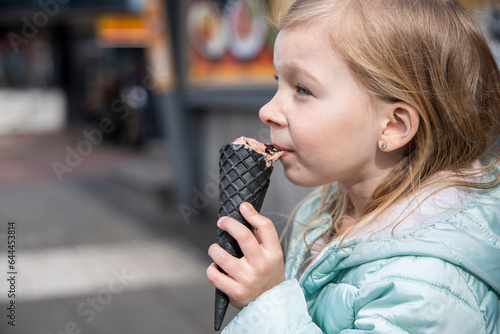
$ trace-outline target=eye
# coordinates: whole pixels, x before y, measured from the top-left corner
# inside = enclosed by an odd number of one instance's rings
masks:
[[[295,85],[296,93],[300,96],[311,96],[312,94],[308,89],[300,84]]]
[[[274,74],[273,76],[276,81],[280,80],[279,79],[277,74]]]

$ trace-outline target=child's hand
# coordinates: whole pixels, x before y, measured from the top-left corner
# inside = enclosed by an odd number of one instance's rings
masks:
[[[239,259],[232,256],[216,243],[211,246],[208,253],[215,263],[209,266],[207,270],[207,276],[210,282],[217,288],[227,294],[232,305],[239,309],[241,309],[266,291],[279,284],[285,280],[283,254],[279,240],[278,234],[272,222],[267,218],[261,215],[248,203],[243,203],[240,207],[240,211],[243,216],[256,230],[254,234],[246,227],[232,218],[224,217],[218,221],[218,227],[227,232],[236,239],[243,253],[243,257]],[[217,269],[218,264],[228,275],[223,274]]]

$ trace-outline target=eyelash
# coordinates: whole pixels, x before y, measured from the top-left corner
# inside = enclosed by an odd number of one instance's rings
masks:
[[[295,85],[295,92],[300,96],[312,96],[312,94],[307,88],[300,84],[296,84],[298,85]],[[279,79],[279,78],[275,73],[273,76],[276,81],[280,80]]]
[[[299,84],[295,86],[296,92],[299,96],[310,96],[312,95],[310,91],[306,88]]]

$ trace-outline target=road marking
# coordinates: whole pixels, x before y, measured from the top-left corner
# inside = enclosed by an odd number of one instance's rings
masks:
[[[102,289],[107,289],[115,284],[117,275],[123,274],[126,286],[124,291],[129,291],[159,287],[171,287],[192,284],[206,279],[205,273],[206,265],[198,256],[185,245],[174,240],[170,241],[141,241],[126,242],[118,244],[90,245],[31,251],[21,251],[17,252],[18,266],[18,282],[16,300],[30,301],[35,300],[71,297],[98,293]],[[0,301],[5,301],[8,295],[1,293]]]

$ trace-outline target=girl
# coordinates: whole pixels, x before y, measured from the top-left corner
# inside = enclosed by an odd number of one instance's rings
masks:
[[[228,275],[221,274],[213,264],[206,270],[209,281],[228,295],[233,305],[242,310],[225,329],[225,333],[500,333],[500,179],[497,168],[500,159],[487,153],[496,152],[500,125],[500,73],[483,37],[462,7],[452,0],[297,0],[279,22],[280,32],[276,40],[274,59],[279,87],[275,97],[259,111],[261,119],[271,127],[273,145],[286,151],[281,159],[287,179],[299,186],[322,188],[301,204],[293,217],[293,230],[285,266],[276,230],[271,222],[244,202],[240,211],[256,229],[255,235],[234,220],[221,218],[218,225],[238,240],[244,254],[242,259],[233,258],[216,244],[210,247],[209,255]]]

